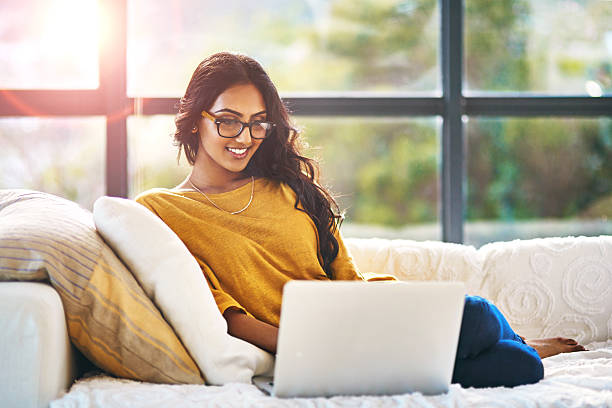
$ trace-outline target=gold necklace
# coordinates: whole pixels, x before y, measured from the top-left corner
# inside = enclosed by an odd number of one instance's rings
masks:
[[[188,181],[191,187],[200,193],[215,207],[220,210],[230,214],[235,215],[244,212],[250,205],[253,199],[254,195],[254,178],[255,177],[251,176],[251,186],[252,186],[250,199],[249,200],[245,207],[237,211],[231,212],[220,207],[216,204],[202,191],[198,188],[189,180]]]

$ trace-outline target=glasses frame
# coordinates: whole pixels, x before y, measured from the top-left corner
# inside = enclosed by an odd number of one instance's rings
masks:
[[[252,139],[261,140],[266,139],[276,126],[276,124],[271,122],[258,120],[249,122],[243,122],[237,119],[231,119],[241,123],[241,127],[237,134],[233,136],[225,136],[220,133],[220,129],[221,119],[218,118],[206,111],[202,111],[201,116],[212,121],[212,122],[216,124],[217,130],[218,135],[223,138],[229,138],[227,139],[235,138],[242,134],[245,128],[249,128],[249,134]],[[266,135],[263,137],[254,137],[252,131],[252,127],[256,122],[263,123],[267,123],[271,125],[270,129],[266,131]]]

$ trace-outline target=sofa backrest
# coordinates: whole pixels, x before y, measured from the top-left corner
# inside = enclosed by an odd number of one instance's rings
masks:
[[[449,280],[465,282],[468,294],[486,297],[498,306],[518,333],[529,338],[560,336],[572,337],[585,344],[612,338],[612,236],[580,237],[550,238],[490,243],[477,250],[471,246],[437,242],[421,242],[406,240],[364,239],[346,239],[345,242],[360,270],[366,272],[391,274],[404,281],[427,280]]]

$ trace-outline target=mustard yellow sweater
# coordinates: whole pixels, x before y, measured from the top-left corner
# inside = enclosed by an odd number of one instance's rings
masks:
[[[307,214],[294,208],[296,195],[288,185],[262,178],[255,180],[253,201],[246,211],[234,216],[216,208],[198,192],[187,190],[153,189],[139,195],[136,200],[157,215],[177,234],[197,260],[208,282],[221,313],[230,307],[235,307],[260,320],[278,327],[279,323],[283,285],[290,280],[324,280],[328,279],[319,261],[318,236],[315,225]],[[331,266],[335,280],[364,280],[356,268],[340,237],[338,233],[339,253]],[[207,194],[218,206],[229,211],[236,211],[247,203],[251,194],[251,183],[224,194]]]

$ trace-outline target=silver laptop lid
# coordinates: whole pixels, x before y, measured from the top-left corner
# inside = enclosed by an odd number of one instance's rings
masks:
[[[397,282],[291,281],[284,288],[278,341],[273,394],[280,397],[385,394],[396,394],[416,391],[426,394],[444,393],[448,390],[454,364],[465,294],[464,284],[455,282]]]

